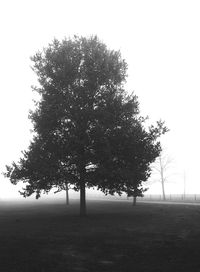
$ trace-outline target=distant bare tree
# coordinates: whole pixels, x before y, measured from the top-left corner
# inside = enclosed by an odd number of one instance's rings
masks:
[[[157,181],[161,182],[162,194],[163,200],[166,200],[165,185],[169,178],[172,174],[171,170],[173,162],[173,159],[164,151],[162,151],[159,156],[156,160],[154,164],[152,166],[152,177],[149,182],[149,183],[153,183]]]

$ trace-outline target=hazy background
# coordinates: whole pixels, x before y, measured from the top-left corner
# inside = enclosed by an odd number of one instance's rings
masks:
[[[170,132],[161,139],[165,150],[174,161],[172,172],[176,174],[171,177],[166,188],[166,193],[183,193],[183,175],[185,170],[186,178],[186,193],[200,193],[199,162],[200,146],[199,109],[200,69],[200,2],[193,0],[184,1],[174,0],[145,0],[125,0],[121,1],[105,0],[101,1],[89,0],[79,1],[43,0],[15,1],[1,0],[0,5],[0,23],[1,27],[0,60],[1,89],[0,94],[0,123],[1,127],[0,142],[0,172],[6,170],[4,166],[19,158],[22,150],[26,149],[31,138],[30,130],[32,125],[28,119],[28,110],[33,107],[32,100],[34,96],[30,86],[36,83],[36,78],[30,67],[31,65],[30,57],[47,45],[55,37],[59,39],[77,34],[85,36],[96,34],[111,49],[120,50],[128,65],[127,90],[134,91],[139,96],[141,115],[149,115],[152,123],[159,119],[165,120]],[[20,186],[14,187],[1,174],[0,179],[0,199],[13,198],[19,198],[18,191]],[[148,193],[161,193],[160,184],[153,184]]]

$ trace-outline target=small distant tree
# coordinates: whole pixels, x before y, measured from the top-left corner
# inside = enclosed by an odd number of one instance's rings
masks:
[[[147,192],[147,189],[140,186],[141,187],[138,187],[133,190],[132,190],[129,192],[127,194],[128,197],[132,196],[133,198],[133,206],[135,206],[137,201],[137,197],[141,197],[145,196],[143,194],[146,190]]]
[[[131,156],[132,149],[126,150],[126,164],[127,168],[126,173],[126,179],[125,191],[129,197],[132,196],[133,198],[133,205],[136,205],[136,201],[137,197],[143,197],[143,193],[148,189],[143,187],[151,175],[152,170],[151,165],[160,154],[161,150],[160,142],[156,142],[156,139],[168,131],[168,128],[164,126],[164,122],[159,121],[161,122],[157,122],[157,126],[156,130],[152,125],[149,130],[149,134],[146,130],[141,130],[141,124],[139,129],[140,131],[140,139],[145,139],[145,141],[141,140],[135,147],[135,156]],[[134,138],[129,140],[129,146],[135,145],[134,144],[135,135]],[[144,120],[140,122],[143,123],[146,121]],[[154,143],[153,145],[149,145],[150,143]]]
[[[69,205],[70,204],[69,197],[69,187],[68,182],[64,182],[64,184],[63,182],[59,189],[58,189],[53,193],[57,193],[63,190],[65,191],[66,201],[66,205]]]
[[[152,183],[157,181],[161,183],[162,194],[163,200],[166,200],[165,186],[166,184],[169,180],[169,178],[172,174],[173,159],[163,150],[157,158],[155,162],[153,163],[152,168],[152,179],[149,181]]]
[[[29,114],[34,128],[34,137],[28,149],[18,163],[14,163],[7,167],[6,175],[14,185],[21,180],[26,184],[22,194],[25,198],[36,192],[37,199],[43,192],[47,193],[53,188],[64,189],[66,180],[74,190],[80,190],[80,215],[86,215],[86,189],[94,186],[106,193],[112,194],[116,193],[120,194],[129,190],[134,190],[141,184],[141,180],[146,180],[149,170],[149,164],[153,162],[160,153],[160,145],[158,139],[166,130],[162,122],[158,122],[157,126],[146,129],[144,125],[144,119],[139,116],[139,105],[137,97],[133,94],[129,96],[124,89],[124,84],[126,77],[127,64],[122,58],[119,51],[110,50],[95,36],[88,38],[76,36],[72,39],[65,39],[61,42],[56,39],[46,48],[32,57],[33,69],[38,76],[39,86],[33,88],[42,98],[36,103],[36,109]]]

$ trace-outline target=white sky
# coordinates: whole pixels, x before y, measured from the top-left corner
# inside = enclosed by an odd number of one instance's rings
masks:
[[[55,37],[59,39],[77,34],[82,36],[95,34],[112,49],[120,49],[129,66],[127,87],[130,91],[134,90],[139,98],[142,115],[149,115],[152,121],[164,119],[171,132],[162,138],[163,144],[174,161],[177,174],[167,189],[169,193],[178,192],[183,193],[183,172],[186,172],[188,193],[200,193],[199,162],[200,146],[199,109],[200,71],[200,2],[193,0],[136,0],[125,0],[121,1],[105,0],[64,1],[60,0],[52,1],[41,0],[17,1],[1,0],[0,5],[0,30],[1,34],[0,53],[0,71],[1,79],[0,102],[0,122],[1,126],[0,143],[0,172],[5,170],[4,165],[19,158],[21,150],[26,149],[30,139],[30,132],[31,124],[27,117],[28,111],[33,105],[32,101],[33,95],[30,86],[35,83],[36,78],[30,67],[30,56],[47,45]],[[18,196],[17,189],[1,176],[0,181],[0,198]],[[156,191],[160,187],[153,186],[150,192]]]

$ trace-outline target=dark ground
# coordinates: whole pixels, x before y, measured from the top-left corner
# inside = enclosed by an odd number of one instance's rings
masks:
[[[79,204],[75,201],[68,207],[63,204],[18,205],[6,205],[1,203],[0,212],[0,272],[8,272],[72,272],[76,271],[105,272],[124,272],[131,271],[159,272],[200,271],[200,206],[140,203],[134,208],[129,201],[88,201],[88,216],[84,218],[79,218]]]

